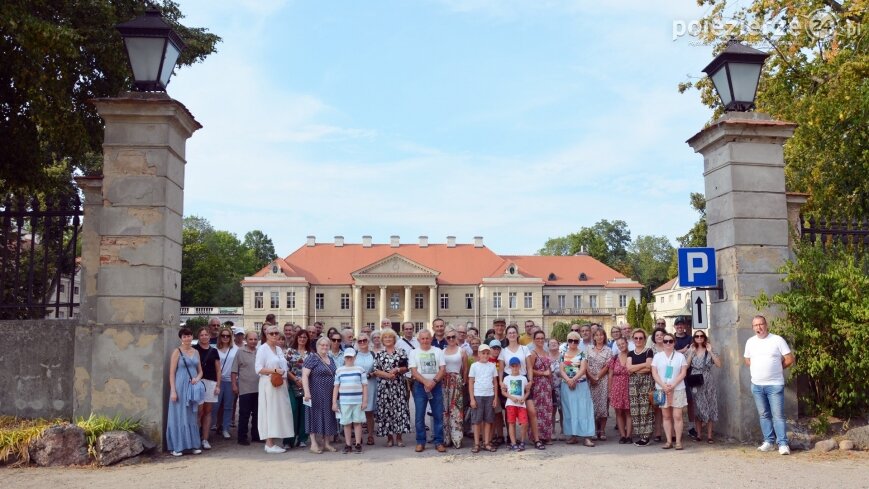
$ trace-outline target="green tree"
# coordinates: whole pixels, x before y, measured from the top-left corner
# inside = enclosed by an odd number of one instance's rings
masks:
[[[637,326],[643,327],[643,321],[648,310],[648,303],[646,298],[642,296],[640,303],[637,308]]]
[[[244,241],[244,246],[252,251],[254,257],[258,266],[265,266],[277,257],[273,243],[270,237],[259,230],[254,230],[245,234]]]
[[[637,304],[635,298],[631,297],[627,307],[626,318],[627,323],[633,328],[638,326]]]
[[[652,331],[654,323],[654,320],[650,311],[646,309],[646,311],[641,322],[641,326],[644,330],[648,332]]]
[[[783,281],[793,284],[789,289],[772,297],[761,294],[754,303],[761,310],[774,304],[786,312],[785,317],[772,322],[773,331],[787,338],[797,360],[792,369],[795,375],[805,375],[808,381],[808,389],[801,389],[801,396],[815,414],[832,414],[842,417],[865,415],[869,407],[869,393],[864,382],[869,376],[869,356],[865,355],[869,339],[869,254],[860,255],[838,246],[822,246],[799,242],[794,251],[796,259],[785,264],[781,272],[785,274]]]
[[[248,248],[233,234],[226,231],[216,230],[204,219],[194,216],[186,219],[183,231],[182,264],[182,280],[181,301],[183,305],[198,306],[242,306],[242,290],[240,282],[245,276],[253,275],[260,267],[252,250]]]
[[[686,234],[677,238],[680,247],[707,247],[707,241],[706,201],[704,194],[692,192],[690,195],[690,204],[693,209],[697,211],[700,215],[699,219]],[[671,262],[668,271],[668,278],[671,279],[678,275],[678,260],[675,248],[671,257]]]
[[[786,182],[788,190],[806,192],[811,194],[804,213],[818,217],[837,218],[865,218],[869,215],[869,140],[869,3],[865,0],[830,0],[808,1],[786,0],[754,0],[748,3],[731,0],[698,0],[698,5],[710,5],[709,13],[704,19],[701,40],[720,50],[733,33],[738,33],[746,43],[766,45],[770,55],[764,67],[757,95],[757,109],[779,119],[797,123],[797,130],[785,146]],[[692,86],[701,90],[702,102],[716,109],[712,117],[720,116],[722,109],[707,77],[698,81],[682,83],[678,88],[683,92]],[[748,26],[777,24],[775,32]],[[710,28],[717,23],[727,26],[720,29]]]
[[[674,249],[667,238],[663,236],[641,236],[636,237],[630,248],[628,255],[628,261],[631,266],[633,273],[631,277],[644,285],[644,297],[650,297],[653,290],[668,280],[668,271]],[[638,310],[638,319],[642,319],[643,315]]]
[[[590,256],[615,269],[627,275],[624,270],[627,265],[627,250],[630,243],[630,231],[624,221],[616,220],[611,222],[605,219],[599,221],[591,227],[583,227],[577,232],[566,236],[548,239],[542,248],[537,253],[541,255],[561,256],[577,254],[584,247]]]
[[[80,2],[49,0],[6,0],[0,3],[0,139],[0,187],[11,193],[31,194],[38,192],[72,195],[72,176],[76,173],[99,174],[102,162],[103,124],[95,109],[88,101],[93,98],[115,96],[131,86],[131,77],[122,41],[114,26],[144,13],[146,2],[139,0],[95,0]],[[165,0],[158,7],[188,45],[179,60],[180,66],[189,66],[211,54],[220,38],[202,28],[188,28],[178,22],[184,17],[175,1]]]

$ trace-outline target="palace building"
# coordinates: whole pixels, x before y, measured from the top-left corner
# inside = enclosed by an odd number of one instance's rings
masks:
[[[364,324],[374,327],[387,318],[396,329],[401,322],[411,321],[419,328],[429,325],[434,318],[441,317],[449,324],[474,323],[483,334],[497,316],[521,325],[529,318],[549,331],[554,322],[582,319],[610,326],[625,320],[627,305],[632,297],[639,303],[641,285],[586,254],[567,256],[520,256],[498,255],[484,245],[482,237],[475,237],[472,244],[457,244],[454,236],[448,236],[445,243],[430,243],[425,235],[413,243],[401,243],[398,236],[392,236],[388,244],[374,244],[370,236],[363,236],[362,243],[346,243],[341,235],[329,243],[317,243],[314,236],[309,236],[305,244],[285,258],[278,258],[242,283],[244,294],[244,325],[247,330],[259,329],[268,313],[275,314],[278,324],[289,322],[306,325],[320,320],[327,327],[351,327],[358,331]]]

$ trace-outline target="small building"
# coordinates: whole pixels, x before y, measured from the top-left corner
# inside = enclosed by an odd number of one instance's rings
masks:
[[[679,286],[678,275],[653,291],[653,312],[654,319],[662,318],[666,321],[668,331],[674,331],[674,324],[677,318],[681,317],[686,319],[690,325],[692,318],[693,305],[691,303],[691,295],[696,289],[696,287],[683,287]],[[706,301],[706,314],[709,318],[709,301]]]
[[[392,236],[389,243],[376,244],[370,236],[363,236],[361,243],[346,243],[341,235],[329,243],[317,243],[315,237],[309,236],[305,244],[285,258],[278,258],[242,282],[244,293],[244,328],[259,329],[267,314],[275,314],[278,324],[288,321],[306,325],[320,320],[328,327],[373,327],[387,318],[395,329],[403,322],[410,321],[419,329],[439,316],[451,324],[475,324],[484,332],[496,317],[503,317],[510,323],[521,324],[530,319],[548,331],[554,322],[581,319],[611,325],[624,320],[630,298],[639,299],[642,286],[586,254],[570,256],[528,256],[498,255],[484,245],[482,237],[475,237],[473,243],[461,244],[449,235],[444,243],[429,243],[427,235],[412,243],[401,243],[399,236]]]

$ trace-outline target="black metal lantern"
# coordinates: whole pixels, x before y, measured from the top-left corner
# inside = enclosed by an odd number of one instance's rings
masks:
[[[768,54],[745,45],[731,38],[724,51],[714,58],[703,70],[711,79],[726,111],[751,111],[755,106],[755,98],[760,75],[763,64]]]
[[[134,78],[134,88],[138,91],[156,91],[165,92],[179,56],[185,45],[181,39],[164,20],[159,10],[150,7],[145,14],[134,19],[116,26],[124,40],[126,50]]]

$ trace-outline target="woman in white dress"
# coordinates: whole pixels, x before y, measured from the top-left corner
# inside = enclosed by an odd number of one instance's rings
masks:
[[[266,441],[265,448],[266,453],[282,453],[286,451],[279,444],[281,439],[294,437],[295,433],[292,419],[292,411],[289,399],[287,380],[288,367],[284,352],[277,346],[279,337],[281,333],[276,325],[271,325],[266,328],[267,341],[257,349],[255,364],[256,371],[260,374],[258,401],[258,430],[261,438]],[[279,375],[283,380],[280,386],[276,387],[272,384],[271,377],[273,373]]]

